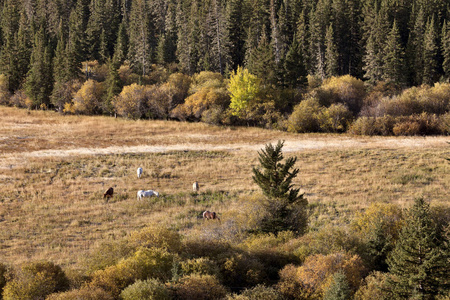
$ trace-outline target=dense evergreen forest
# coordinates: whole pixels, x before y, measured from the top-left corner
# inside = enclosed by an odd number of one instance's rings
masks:
[[[328,132],[350,131],[362,134],[448,134],[450,130],[449,102],[450,86],[446,83],[450,75],[450,46],[449,1],[445,0],[139,0],[1,0],[0,73],[0,104],[34,108],[53,108],[66,113],[121,115],[125,117],[200,120],[214,124],[255,125],[301,132],[317,131]]]

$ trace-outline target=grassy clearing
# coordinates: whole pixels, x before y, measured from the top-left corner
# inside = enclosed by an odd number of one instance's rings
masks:
[[[415,197],[423,196],[435,205],[448,206],[450,183],[448,138],[354,138],[350,136],[316,135],[296,135],[252,128],[220,128],[207,125],[157,121],[131,121],[102,117],[61,116],[50,112],[32,112],[0,107],[0,256],[3,263],[16,264],[26,261],[46,259],[65,266],[78,267],[85,256],[100,242],[120,238],[151,223],[162,223],[188,234],[201,232],[202,228],[226,226],[228,220],[235,218],[242,201],[258,196],[258,190],[251,178],[253,166],[257,165],[257,152],[266,143],[286,138],[286,156],[297,155],[300,172],[295,184],[300,185],[311,205],[311,231],[327,224],[348,224],[356,214],[375,202],[396,203],[402,207],[409,207]],[[220,213],[224,224],[204,223],[199,217],[206,208]],[[137,201],[136,192],[141,189],[153,189],[161,192],[161,197]],[[162,147],[160,151],[128,152],[126,146]],[[102,197],[104,191],[111,186],[116,190],[115,197],[106,203]],[[117,153],[99,154],[95,150],[117,145]],[[34,151],[57,150],[62,155],[29,155]],[[84,147],[94,151],[89,155],[63,151]],[[192,193],[193,181],[200,181],[200,194]],[[145,170],[142,179],[137,179],[136,170],[139,166]]]

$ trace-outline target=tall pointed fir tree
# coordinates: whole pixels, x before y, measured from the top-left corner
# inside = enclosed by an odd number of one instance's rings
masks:
[[[411,21],[414,25],[409,35],[406,51],[406,57],[408,61],[409,71],[412,83],[418,85],[422,84],[423,80],[424,64],[424,40],[425,28],[424,13],[421,8],[416,15],[411,15],[412,21]]]
[[[450,79],[450,24],[445,20],[442,27],[441,46],[441,50],[443,58],[443,61],[442,66],[445,78],[448,80]]]
[[[118,70],[119,66],[120,66],[118,62],[112,59],[108,59],[108,74],[105,83],[106,91],[105,98],[103,102],[103,112],[108,113],[112,115],[114,112],[114,108],[112,104],[113,99],[122,91],[122,83],[119,74]]]
[[[230,54],[231,67],[234,71],[239,66],[243,66],[245,55],[245,42],[246,38],[245,27],[243,21],[243,1],[239,0],[227,0],[226,15],[226,21],[227,31],[229,35],[228,53]]]
[[[440,74],[438,67],[439,67],[439,56],[438,36],[435,27],[434,17],[427,21],[426,30],[424,35],[423,46],[423,57],[424,65],[423,74],[423,78],[422,82],[429,85],[432,85],[439,80]]]
[[[90,9],[90,15],[89,20],[87,24],[86,31],[88,58],[92,60],[100,60],[101,64],[103,61],[100,55],[101,40],[102,30],[106,27],[105,20],[106,19],[105,12],[105,0],[92,0],[89,7]],[[104,30],[103,32],[103,42],[105,39]]]
[[[293,168],[298,158],[294,157],[287,158],[283,164],[284,157],[282,151],[285,142],[278,141],[277,145],[268,144],[265,148],[258,152],[260,167],[253,167],[253,180],[261,189],[267,200],[264,204],[266,209],[267,215],[262,222],[261,229],[267,232],[277,232],[285,230],[292,230],[300,234],[305,231],[307,223],[307,216],[306,211],[307,201],[299,191],[299,189],[295,188],[292,182],[300,170]]]
[[[325,40],[326,30],[328,25],[330,21],[330,12],[331,0],[319,0],[316,5],[314,9],[311,10],[310,15],[309,38],[310,36],[309,45],[309,49],[311,64],[311,68],[310,72],[324,79],[326,75],[325,72]]]
[[[383,78],[385,81],[393,83],[401,86],[405,84],[404,69],[405,71],[404,58],[404,52],[398,28],[396,22],[394,21],[392,28],[387,38],[386,43],[384,48],[383,65]]]
[[[20,8],[18,4],[16,4],[14,0],[9,0],[4,3],[1,16],[2,41],[3,43],[0,50],[0,72],[8,77],[8,85],[11,92],[13,92],[19,88],[26,74],[28,66],[23,66],[23,64],[19,63],[20,58],[23,57],[27,49],[25,48],[27,39],[25,27],[19,32],[19,20],[21,19]],[[22,12],[22,17],[26,16]],[[25,71],[22,67],[26,67]]]
[[[197,0],[193,0],[189,5],[180,1],[177,7],[177,25],[178,29],[177,46],[177,58],[179,62],[179,66],[181,70],[189,74],[195,74],[198,70],[198,65],[200,58],[200,53],[199,49],[200,43],[200,15],[198,12],[199,8],[199,4]]]
[[[117,35],[117,39],[114,47],[114,51],[113,60],[117,62],[118,64],[122,64],[126,58],[127,57],[128,39],[124,20],[120,24]]]
[[[305,10],[303,9],[300,14],[297,23],[297,27],[295,35],[295,37],[298,42],[303,58],[303,64],[305,68],[307,73],[311,69],[310,58],[309,60],[310,55],[308,51],[309,47],[308,48],[309,33]]]
[[[34,108],[48,108],[50,104],[50,97],[53,87],[51,51],[47,44],[47,38],[44,31],[45,31],[42,26],[39,31],[35,35],[33,48],[30,63],[30,69],[27,74],[26,80],[24,86],[25,92],[30,99],[32,100]]]
[[[435,299],[436,295],[446,290],[448,291],[449,285],[448,275],[450,271],[448,248],[444,248],[444,242],[438,236],[439,229],[433,221],[429,205],[423,198],[419,198],[414,201],[414,205],[408,210],[406,219],[394,249],[389,255],[388,260],[389,271],[391,274],[389,282],[389,287],[395,299]]]
[[[247,65],[249,72],[257,76],[261,81],[262,85],[268,87],[277,83],[277,66],[275,60],[275,56],[273,52],[273,49],[268,40],[265,30],[263,30],[262,34],[259,41],[257,48],[252,51]]]
[[[212,0],[209,14],[212,18],[211,19],[212,23],[210,27],[211,31],[212,41],[211,49],[212,55],[211,62],[212,66],[212,70],[219,73],[224,74],[228,65],[230,64],[230,57],[228,52],[229,46],[229,35],[226,22],[225,8],[219,0]]]
[[[160,35],[158,39],[158,43],[156,53],[156,59],[159,64],[163,65],[170,64],[176,61],[177,30],[176,15],[176,10],[177,6],[174,0],[170,0],[167,5],[167,12],[165,17],[164,28],[164,32]]]
[[[338,64],[339,58],[336,45],[334,39],[334,35],[333,24],[331,23],[327,28],[325,39],[325,47],[326,45],[325,54],[325,72],[327,77],[335,76],[338,75]]]
[[[365,43],[365,50],[363,58],[363,65],[364,77],[373,84],[379,81],[383,80],[383,61],[384,51],[383,47],[386,43],[386,39],[391,29],[388,20],[388,16],[385,6],[380,7],[377,2],[374,3],[370,2],[366,2],[363,10],[364,18],[363,25],[364,31],[363,40]]]
[[[288,50],[285,58],[283,64],[284,85],[289,88],[301,88],[307,85],[307,73],[306,69],[304,65],[304,61],[302,52],[301,47],[297,41],[295,36],[294,39]]]
[[[153,30],[148,9],[147,0],[137,0],[132,2],[130,14],[128,33],[129,31],[129,42],[128,57],[130,61],[132,69],[143,77],[149,74],[151,64],[152,50],[150,40],[152,37]]]

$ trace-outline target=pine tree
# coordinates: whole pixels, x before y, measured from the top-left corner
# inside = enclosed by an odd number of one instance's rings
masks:
[[[117,35],[117,39],[115,44],[114,51],[113,60],[120,64],[126,59],[127,55],[128,41],[128,37],[126,31],[125,23],[123,20],[120,24]]]
[[[408,210],[406,219],[394,249],[388,257],[388,261],[389,270],[392,275],[390,278],[389,285],[391,291],[397,299],[433,299],[444,288],[449,288],[448,275],[450,271],[448,262],[449,254],[443,246],[443,242],[437,237],[438,229],[433,221],[429,205],[422,197],[415,200],[413,207]]]
[[[28,70],[28,67],[30,51],[29,50],[30,46],[28,41],[30,40],[29,33],[27,26],[27,18],[24,10],[20,10],[20,6],[16,4],[14,0],[9,0],[4,3],[1,18],[2,38],[3,44],[0,50],[0,72],[8,77],[8,85],[11,92],[13,92],[19,88],[23,81]]]
[[[105,84],[106,88],[106,92],[105,99],[103,105],[103,111],[112,114],[114,109],[112,102],[115,96],[117,96],[122,90],[122,83],[118,72],[119,62],[109,59],[108,62],[108,73]]]
[[[295,36],[294,39],[288,50],[288,51],[284,60],[284,85],[290,88],[299,88],[304,87],[307,83],[307,74],[306,69],[304,65],[304,61],[300,46]]]
[[[423,60],[424,64],[423,75],[423,83],[431,85],[438,81],[439,77],[438,64],[438,49],[439,51],[437,33],[435,29],[435,22],[433,18],[427,22],[426,26],[426,30],[424,35],[423,46]]]
[[[284,157],[282,151],[285,142],[279,141],[275,147],[271,144],[267,144],[265,148],[258,152],[260,167],[253,167],[253,180],[262,190],[267,199],[265,206],[268,216],[262,221],[262,230],[269,232],[277,232],[285,230],[292,230],[302,234],[306,227],[307,220],[305,208],[306,210],[307,201],[303,198],[303,194],[299,194],[299,189],[294,188],[292,181],[297,175],[300,169],[293,169],[298,158],[289,156],[283,164]]]
[[[423,44],[424,39],[425,27],[424,14],[422,9],[420,9],[415,17],[414,21],[414,25],[409,35],[406,52],[406,56],[408,60],[408,65],[409,65],[412,82],[415,84],[422,84],[424,67],[424,57],[423,59],[424,51],[423,49],[424,43]]]
[[[405,72],[404,61],[404,53],[403,48],[401,43],[399,31],[395,21],[394,22],[391,31],[387,37],[386,44],[384,49],[383,64],[383,79],[388,82],[391,82],[395,84],[402,85],[405,83],[404,72]]]
[[[450,24],[445,21],[444,22],[442,28],[442,35],[441,40],[442,40],[441,44],[442,49],[443,61],[442,65],[444,73],[446,78],[450,78]]]
[[[33,107],[38,108],[49,107],[50,101],[50,97],[53,87],[51,51],[47,44],[47,38],[42,27],[35,35],[33,50],[31,55],[30,68],[28,72],[24,86],[26,94],[33,102]]]
[[[228,44],[231,63],[231,69],[236,70],[238,66],[242,66],[244,62],[245,54],[245,43],[246,37],[243,20],[243,1],[239,0],[228,0],[227,3],[226,18],[227,30],[229,34],[229,44]]]
[[[277,66],[275,62],[275,56],[272,48],[268,40],[268,39],[264,29],[257,48],[252,51],[247,65],[250,72],[255,75],[261,80],[262,84],[267,86],[269,85],[276,84],[277,80]]]
[[[331,25],[327,28],[325,39],[326,46],[325,55],[325,68],[326,76],[329,77],[338,75],[338,54],[335,42],[334,41],[334,37],[333,24],[329,24]]]

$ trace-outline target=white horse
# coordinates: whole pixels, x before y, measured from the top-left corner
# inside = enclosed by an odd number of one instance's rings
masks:
[[[199,190],[199,185],[197,181],[196,180],[193,184],[193,190],[194,192],[198,192]]]
[[[143,170],[140,166],[137,170],[137,177],[140,178],[143,172]]]
[[[154,196],[159,197],[159,193],[155,191],[151,190],[145,190],[147,191],[141,190],[140,189],[137,193],[137,198],[138,200],[142,200],[142,198],[146,197],[150,197]]]

